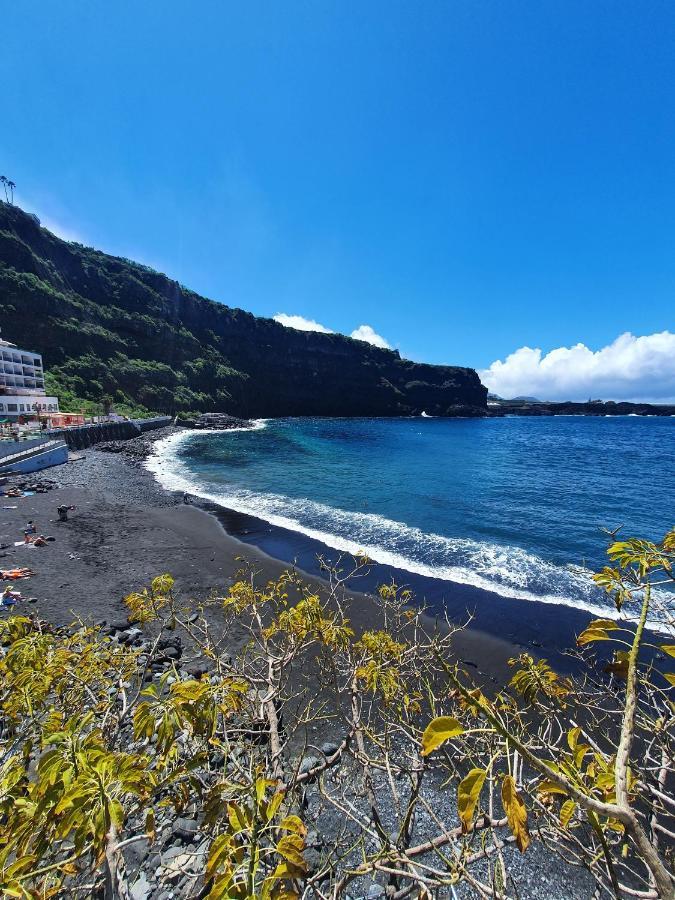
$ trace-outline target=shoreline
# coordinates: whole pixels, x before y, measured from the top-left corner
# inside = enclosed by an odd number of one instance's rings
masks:
[[[3,543],[18,540],[27,519],[35,519],[42,534],[52,533],[57,540],[44,549],[7,548],[2,566],[29,565],[37,572],[29,581],[16,583],[25,596],[38,596],[38,604],[13,608],[32,611],[57,624],[64,624],[80,614],[91,621],[120,621],[127,616],[121,600],[128,593],[146,585],[152,577],[166,571],[174,575],[181,597],[195,601],[228,588],[245,558],[260,572],[260,581],[275,578],[292,565],[319,590],[327,584],[316,556],[335,561],[341,554],[311,537],[198,498],[186,505],[181,492],[165,488],[145,464],[156,442],[180,431],[170,428],[125,441],[116,453],[89,448],[81,459],[39,474],[60,485],[54,492],[7,502],[16,510],[5,510],[0,520]],[[512,674],[507,660],[524,652],[547,659],[553,668],[565,674],[577,670],[580,663],[569,653],[575,649],[575,637],[593,617],[592,613],[565,605],[510,598],[482,588],[414,573],[376,562],[367,575],[358,578],[358,589],[348,589],[351,617],[357,631],[377,627],[377,608],[372,595],[380,584],[393,582],[412,591],[416,603],[425,606],[430,626],[447,616],[454,625],[468,625],[456,635],[457,656],[467,663],[479,679],[502,685]],[[60,502],[78,506],[66,526],[56,522],[55,509]]]
[[[527,604],[544,636],[545,644],[561,644],[555,634],[561,621],[565,623],[565,632],[573,636],[585,628],[589,621],[608,618],[629,625],[635,624],[635,618],[617,611],[612,604],[602,602],[602,592],[598,588],[596,598],[580,599],[551,591],[543,594],[507,583],[491,583],[489,577],[469,569],[463,572],[461,562],[457,573],[438,567],[389,547],[385,540],[352,538],[340,531],[324,530],[321,525],[304,524],[290,511],[276,509],[259,511],[249,502],[238,506],[236,498],[221,497],[195,484],[193,474],[165,459],[166,452],[175,449],[194,432],[179,428],[157,440],[159,447],[146,454],[143,464],[155,477],[162,488],[190,496],[196,504],[216,514],[228,532],[248,544],[264,549],[272,557],[290,563],[297,561],[300,568],[315,575],[321,574],[316,562],[317,554],[329,558],[367,554],[385,579],[410,588],[418,595],[425,598],[439,611],[446,608],[456,614],[458,604],[467,602],[486,613],[494,608],[501,613],[507,608],[512,609],[507,618],[520,617],[523,603]],[[592,572],[607,561],[603,553],[592,569],[584,562],[583,580],[590,588]],[[260,430],[271,420],[252,420],[248,428],[236,427],[226,431]],[[421,527],[424,536],[425,526],[408,526],[398,521],[384,519],[384,524],[414,531]],[[670,631],[653,620],[647,626],[655,633],[670,637]],[[515,561],[521,551],[518,546],[505,546],[506,555]],[[561,579],[565,579],[567,568],[581,570],[580,566],[558,564]],[[524,641],[532,648],[540,647],[537,638],[529,634]],[[352,512],[338,508],[336,512],[349,516]],[[534,555],[535,562],[547,563]],[[218,436],[220,430],[207,432]]]
[[[352,615],[357,608],[360,628],[367,628],[375,617],[374,593],[380,584],[393,582],[412,591],[416,603],[425,606],[430,620],[442,620],[446,614],[455,625],[469,624],[461,633],[461,643],[468,646],[459,655],[467,658],[492,680],[502,678],[512,670],[506,664],[509,658],[523,652],[546,658],[554,668],[566,673],[578,669],[578,661],[568,654],[575,648],[575,638],[595,616],[592,612],[570,606],[509,597],[483,588],[412,572],[382,563],[374,563],[368,574],[358,580],[359,589],[348,591],[358,602],[352,604]],[[343,554],[318,540],[301,533],[198,497],[186,507],[182,493],[166,488],[147,464],[158,442],[185,432],[171,428],[124,444],[130,453],[115,454],[129,478],[151,484],[155,495],[178,508],[201,513],[212,522],[217,522],[224,552],[245,557],[262,570],[262,577],[278,574],[293,565],[312,583],[325,586],[326,580],[318,561],[319,556],[335,563]],[[110,459],[111,454],[90,449],[89,454]],[[190,514],[178,512],[179,518]]]
[[[470,622],[469,629],[510,644],[514,652],[528,652],[544,657],[561,671],[574,671],[579,663],[567,654],[576,647],[575,637],[595,618],[611,615],[611,611],[575,607],[568,603],[510,596],[479,586],[417,572],[395,565],[374,560],[370,573],[360,579],[361,595],[371,596],[382,583],[393,583],[412,591],[416,602],[426,606],[431,617],[443,617],[446,613],[455,624]],[[319,557],[333,563],[350,555],[311,535],[220,504],[215,500],[188,492],[192,505],[209,513],[219,521],[227,535],[264,554],[272,561],[294,567],[312,579],[326,581],[318,561]],[[181,494],[183,489],[166,487],[161,483],[161,465],[147,465],[155,450],[141,464],[151,474],[160,490]],[[190,435],[190,430],[179,430],[158,439],[158,443]],[[259,428],[264,420],[255,420],[253,428]]]
[[[53,480],[59,486],[48,493],[16,499],[6,498],[0,519],[0,539],[11,546],[2,551],[1,567],[28,566],[36,572],[32,578],[13,584],[27,598],[38,597],[36,604],[21,604],[0,614],[31,612],[60,626],[80,616],[91,622],[121,622],[127,618],[122,598],[165,571],[173,573],[181,599],[195,601],[227,589],[232,583],[244,557],[257,569],[261,581],[276,578],[296,560],[296,568],[319,590],[326,586],[312,554],[327,549],[306,541],[301,548],[296,538],[303,537],[210,504],[184,504],[182,496],[164,489],[142,463],[144,454],[130,446],[130,453],[108,453],[90,448],[81,459],[38,474],[41,480]],[[394,579],[412,589],[418,602],[427,601],[430,628],[440,611],[441,594],[454,622],[462,625],[474,611],[474,621],[455,636],[456,655],[466,663],[479,681],[500,685],[510,678],[509,658],[524,651],[543,656],[563,671],[574,667],[574,660],[564,654],[574,644],[574,631],[587,623],[589,616],[566,616],[560,621],[561,607],[551,607],[536,618],[524,601],[510,601],[482,590],[419,577],[419,581],[385,566],[375,565],[367,579],[358,578],[358,590],[349,590],[349,615],[357,633],[377,626],[377,608],[371,593],[376,585]],[[39,532],[56,538],[44,548],[15,547],[29,518],[37,523]],[[63,503],[76,506],[67,524],[57,523],[56,506]],[[240,638],[233,636],[234,650]]]

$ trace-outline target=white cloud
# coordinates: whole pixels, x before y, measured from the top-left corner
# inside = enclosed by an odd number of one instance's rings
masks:
[[[628,332],[620,335],[610,344],[594,352],[581,342],[574,346],[557,348],[544,355],[540,349],[522,347],[502,360],[495,361],[486,369],[479,372],[482,382],[494,393],[506,398],[522,395],[534,396],[546,400],[585,400],[590,399],[648,401],[666,403],[675,403],[675,333],[663,332],[637,337]]]
[[[391,345],[381,335],[377,334],[371,326],[366,324],[360,326],[352,332],[350,336],[351,338],[367,342],[380,348],[387,349],[391,349]]]
[[[326,333],[333,333],[330,329],[315,321],[299,315],[291,315],[284,313],[278,313],[272,318],[276,321],[286,327],[294,328],[299,330]]]
[[[308,319],[299,315],[292,315],[284,313],[278,313],[272,318],[284,326],[306,331],[320,332],[330,334],[335,332],[312,319]],[[391,345],[369,325],[364,324],[355,329],[350,336],[351,338],[367,342],[383,349],[391,349]]]

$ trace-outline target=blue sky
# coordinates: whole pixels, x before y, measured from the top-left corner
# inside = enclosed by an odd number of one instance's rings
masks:
[[[675,12],[672,3],[647,1],[437,2],[185,2],[99,3],[4,0],[0,73],[3,89],[0,170],[18,184],[17,200],[61,233],[111,252],[142,260],[212,298],[265,315],[299,315],[346,334],[366,324],[411,359],[486,367],[525,346],[548,352],[582,343],[595,354],[625,332],[644,337],[675,328],[675,117],[673,113]],[[675,395],[675,371],[665,370],[658,396]],[[660,346],[666,368],[675,348],[668,341]]]

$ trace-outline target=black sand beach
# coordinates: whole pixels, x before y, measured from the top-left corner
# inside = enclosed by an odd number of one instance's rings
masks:
[[[0,520],[0,540],[10,546],[2,552],[2,567],[28,566],[37,573],[29,580],[16,583],[25,597],[38,597],[37,605],[29,607],[47,620],[61,625],[80,615],[88,620],[114,622],[125,618],[122,598],[165,570],[173,574],[182,598],[198,600],[228,587],[245,558],[259,571],[261,580],[273,579],[292,564],[307,574],[308,581],[322,585],[317,555],[336,559],[338,553],[304,536],[219,507],[185,504],[182,495],[165,491],[141,463],[146,447],[129,445],[128,452],[110,453],[92,448],[75,461],[34,476],[52,479],[59,486],[50,492],[17,499],[3,498]],[[373,626],[376,618],[374,601],[368,596],[380,583],[393,581],[412,590],[433,617],[447,611],[453,623],[472,623],[455,637],[458,656],[469,663],[480,679],[501,683],[509,673],[508,658],[526,650],[546,658],[563,671],[575,666],[566,652],[590,618],[589,614],[566,607],[509,599],[474,587],[455,584],[376,565],[351,596],[350,616],[357,631]],[[15,546],[29,518],[36,522],[40,533],[56,539],[43,548]],[[55,508],[61,503],[76,506],[67,523],[59,523]]]

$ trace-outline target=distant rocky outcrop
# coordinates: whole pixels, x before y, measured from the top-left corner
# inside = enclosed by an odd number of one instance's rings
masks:
[[[249,420],[243,419],[225,414],[219,413],[206,413],[201,415],[192,423],[192,427],[199,429],[231,430],[245,428],[253,428],[253,423]],[[187,422],[184,424],[191,424]]]
[[[521,401],[514,400],[489,404],[488,415],[492,417],[500,417],[512,415],[523,416],[547,416],[564,415],[607,416],[633,415],[646,416],[675,416],[675,405],[661,405],[642,403],[606,401],[576,402],[569,402]]]
[[[98,401],[106,397],[136,409],[170,413],[220,412],[246,417],[307,416],[406,416],[426,413],[433,416],[484,415],[487,392],[473,369],[421,364],[402,359],[397,351],[383,349],[340,335],[298,331],[202,297],[161,274],[139,264],[59,239],[19,208],[0,202],[0,322],[5,338],[42,353],[50,374],[50,386],[64,395]]]

